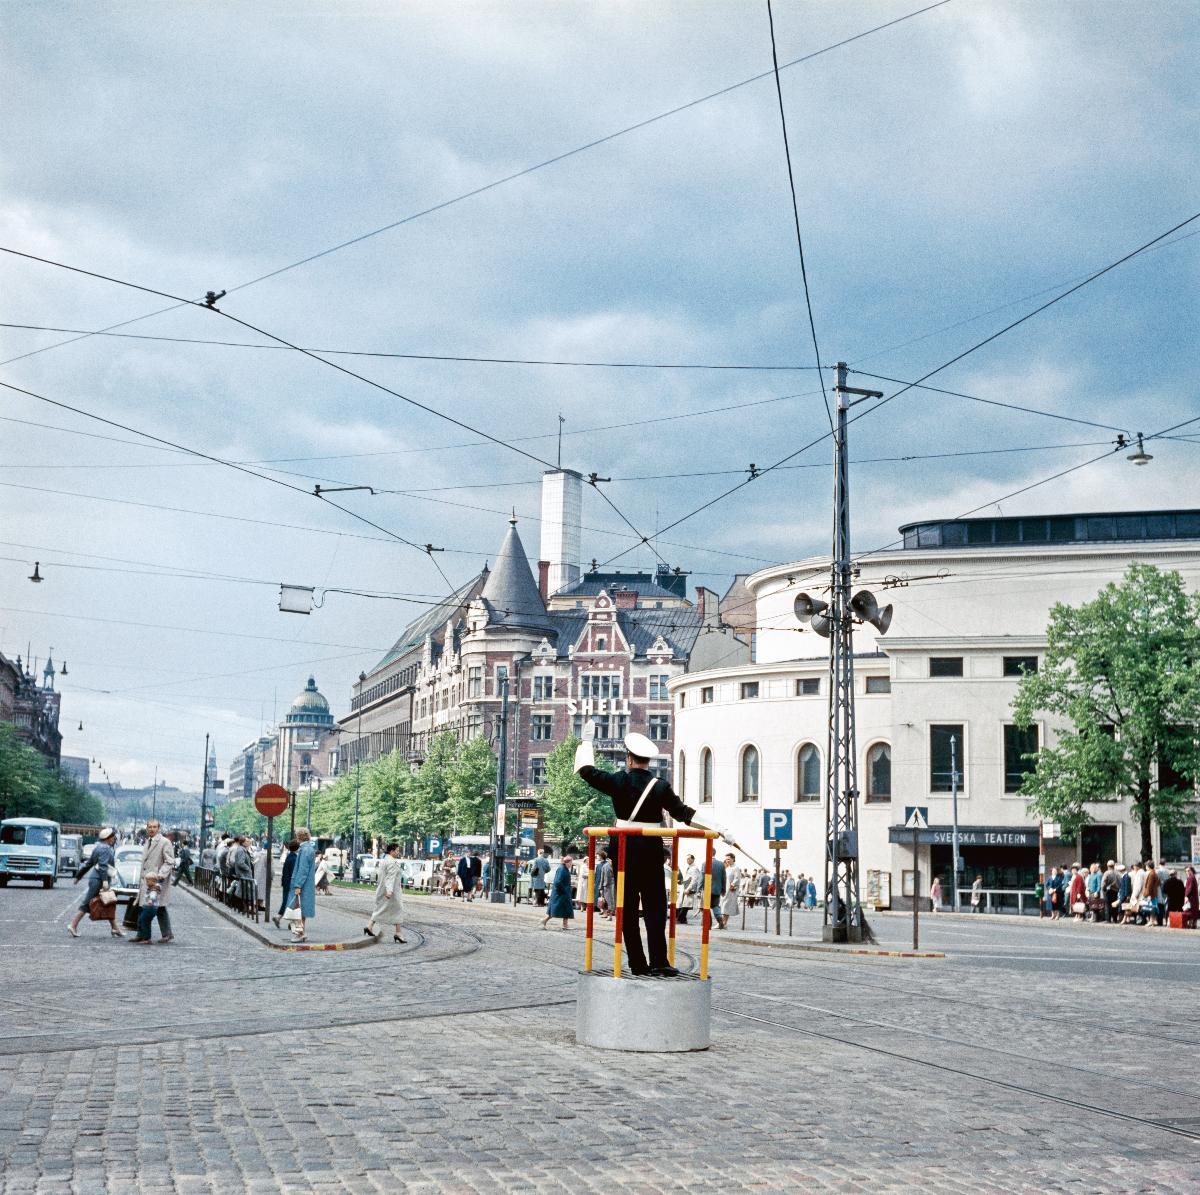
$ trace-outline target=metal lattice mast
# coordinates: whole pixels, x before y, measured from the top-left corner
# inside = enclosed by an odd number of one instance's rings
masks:
[[[846,385],[847,366],[840,361],[836,367],[836,426],[834,436],[834,520],[829,611],[830,636],[826,803],[827,846],[825,875],[827,899],[824,915],[823,938],[828,941],[862,941],[864,928],[859,886],[853,632],[854,615],[851,606],[852,565],[850,543],[848,455],[847,433],[849,408],[863,398],[882,396],[880,392],[851,388]]]

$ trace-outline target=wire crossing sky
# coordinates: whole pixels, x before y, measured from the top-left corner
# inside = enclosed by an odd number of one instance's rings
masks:
[[[1073,293],[1070,289],[1198,208],[1194,177],[1196,27],[1188,6],[1056,5],[1027,1],[817,4],[542,4],[364,7],[210,6],[201,24],[187,6],[8,5],[0,62],[10,169],[0,176],[0,245],[184,298],[181,305],[7,255],[0,262],[0,362],[0,512],[9,545],[0,564],[0,651],[69,659],[67,754],[102,754],[113,778],[194,785],[206,730],[224,761],[303,686],[309,667],[336,710],[413,615],[493,562],[514,506],[527,553],[538,554],[538,485],[563,419],[564,460],[608,480],[585,489],[583,555],[630,568],[666,564],[723,593],[736,573],[827,552],[830,532],[827,419],[814,353],[882,378],[897,400],[871,406],[851,432],[854,544],[889,544],[899,524],[1001,502],[1005,513],[1173,507],[1194,488],[1197,293],[1195,224],[1179,230]],[[305,619],[280,615],[271,589],[281,581],[341,593]],[[1158,434],[1151,466],[1121,470],[1114,439]],[[211,289],[241,330],[195,307]],[[374,488],[314,504],[313,485]],[[166,441],[97,425],[82,410]],[[47,581],[26,581],[39,558]]]

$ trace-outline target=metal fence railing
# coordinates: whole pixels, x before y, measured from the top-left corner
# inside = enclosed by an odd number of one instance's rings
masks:
[[[256,922],[259,920],[259,909],[255,882],[251,879],[243,879],[225,876],[215,870],[198,866],[194,868],[195,888]]]

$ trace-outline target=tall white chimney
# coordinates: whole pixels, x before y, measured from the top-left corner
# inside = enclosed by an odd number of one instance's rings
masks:
[[[548,470],[543,476],[541,514],[541,527],[539,559],[549,563],[548,593],[552,594],[580,580],[582,488],[582,477],[577,471]]]

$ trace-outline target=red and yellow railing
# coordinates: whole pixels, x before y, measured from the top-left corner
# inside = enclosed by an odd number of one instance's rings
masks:
[[[711,921],[712,869],[714,842],[720,835],[710,830],[679,827],[666,828],[648,824],[643,827],[589,827],[584,831],[588,837],[588,871],[584,970],[590,972],[593,968],[594,917],[596,898],[596,855],[598,839],[608,837],[616,840],[615,878],[616,882],[616,904],[614,915],[613,976],[621,977],[625,892],[626,842],[629,837],[670,838],[670,888],[668,906],[668,960],[674,966],[675,956],[678,846],[680,838],[705,839],[705,853],[699,979],[706,980],[708,976],[708,961]]]

